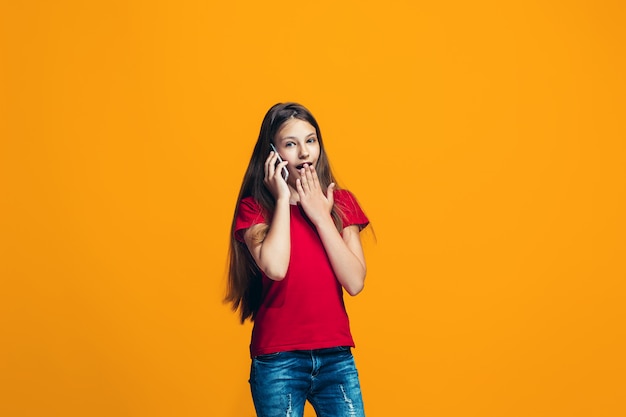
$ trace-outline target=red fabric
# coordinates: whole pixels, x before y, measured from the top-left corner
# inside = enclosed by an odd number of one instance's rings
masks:
[[[349,327],[349,321],[343,299],[343,290],[336,278],[317,232],[299,205],[290,205],[291,253],[290,262],[286,277],[281,281],[274,281],[263,275],[263,292],[262,303],[255,319],[250,350],[252,356],[282,351],[318,349],[339,346],[355,346]],[[370,223],[351,193],[346,190],[337,190],[334,194],[336,206],[340,208],[344,227],[359,225],[361,229]],[[241,201],[237,214],[235,226],[235,236],[241,241],[245,229],[255,224],[268,222],[260,205],[250,196]]]

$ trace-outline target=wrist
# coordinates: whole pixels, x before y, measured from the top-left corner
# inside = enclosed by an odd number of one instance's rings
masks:
[[[319,216],[318,218],[312,219],[311,220],[312,222],[316,227],[318,229],[326,227],[330,227],[335,228],[335,225],[331,215],[330,216],[330,213]]]

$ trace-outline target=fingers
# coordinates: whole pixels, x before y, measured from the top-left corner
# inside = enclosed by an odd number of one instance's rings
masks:
[[[320,188],[319,183],[319,179],[315,169],[312,165],[308,167],[310,168],[308,174],[310,175],[312,182],[311,181],[312,187],[313,188]]]
[[[334,197],[335,183],[332,183],[328,186],[326,195],[327,199],[331,205],[331,207],[334,203]]]
[[[336,187],[335,183],[331,183],[324,192],[314,167],[310,166],[306,166],[299,170],[299,178],[296,179],[296,190],[300,199],[300,203],[311,220],[316,224],[316,219],[319,220],[326,217],[331,212],[334,202],[334,191]]]
[[[265,179],[266,181],[270,179],[274,174],[275,170],[275,163],[277,158],[277,154],[276,153],[272,151],[265,161],[264,168]]]
[[[312,181],[308,167],[304,167],[300,169],[300,178],[296,179],[296,190],[300,195],[301,199],[306,196],[310,194],[311,190],[311,185]]]
[[[313,191],[319,188],[319,182],[317,174],[315,171],[314,167],[310,165],[306,165],[305,167],[301,168],[300,172],[300,176],[302,187],[304,191]]]
[[[263,179],[267,182],[276,175],[281,172],[282,168],[286,167],[289,161],[283,161],[276,165],[278,158],[278,154],[272,151],[266,160],[264,166],[264,172],[265,178]]]
[[[287,166],[288,162],[289,161],[284,161],[275,166],[275,175],[279,175],[284,182],[285,180],[282,174],[283,174],[282,169]]]
[[[282,175],[282,170],[288,163],[287,161],[283,161],[277,164],[279,158],[277,153],[271,152],[264,164],[264,177],[263,181],[266,187],[276,199],[289,194],[289,188],[286,181]]]
[[[310,182],[306,175],[307,173],[306,168],[302,167],[300,171],[300,178],[297,179],[296,184],[296,189],[300,195],[301,200],[306,196],[311,194]]]
[[[300,177],[296,181],[296,189],[301,196],[310,195],[317,195],[332,199],[332,194],[334,190],[335,184],[331,184],[328,189],[326,195],[324,195],[318,176],[314,167],[308,165],[300,169]]]

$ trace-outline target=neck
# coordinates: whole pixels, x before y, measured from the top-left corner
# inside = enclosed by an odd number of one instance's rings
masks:
[[[296,189],[290,185],[289,186],[290,192],[290,196],[289,203],[293,205],[297,204],[300,200],[299,194],[298,193]]]

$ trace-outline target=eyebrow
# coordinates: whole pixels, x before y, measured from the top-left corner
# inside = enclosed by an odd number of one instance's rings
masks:
[[[293,139],[297,140],[298,138],[295,136],[286,136],[279,139],[282,141],[289,139]],[[316,132],[312,132],[306,136],[305,135],[305,139],[310,137],[313,136],[317,136]]]

